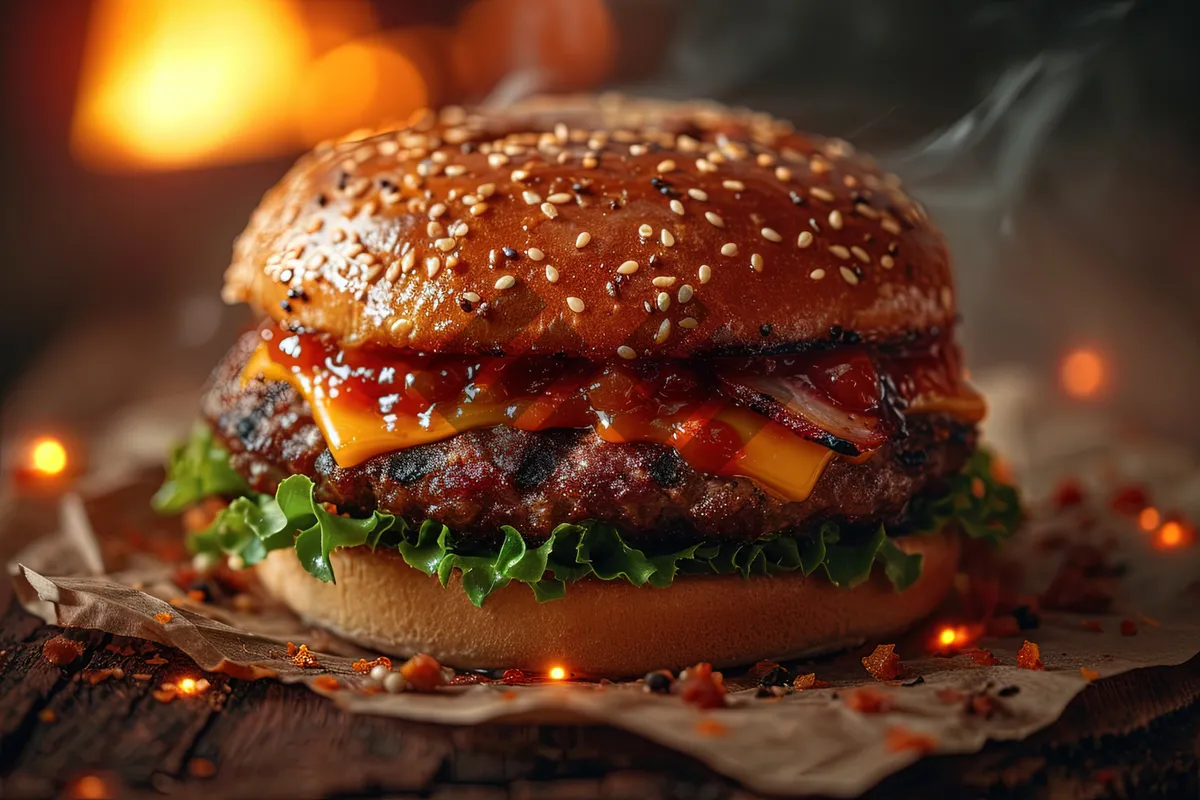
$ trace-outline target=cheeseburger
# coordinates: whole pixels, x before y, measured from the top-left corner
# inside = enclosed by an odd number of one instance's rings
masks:
[[[165,512],[220,508],[188,537],[197,560],[254,567],[264,588],[307,620],[386,653],[426,652],[455,667],[542,669],[561,662],[577,673],[616,676],[704,661],[725,666],[828,650],[901,631],[931,611],[953,584],[963,536],[999,541],[1020,514],[1014,491],[996,480],[976,438],[985,403],[963,380],[951,265],[943,238],[898,183],[843,141],[804,135],[772,117],[705,104],[561,97],[498,110],[449,109],[317,147],[266,195],[235,247],[223,297],[250,306],[261,320],[218,365],[202,405],[204,422],[174,454],[155,504]]]

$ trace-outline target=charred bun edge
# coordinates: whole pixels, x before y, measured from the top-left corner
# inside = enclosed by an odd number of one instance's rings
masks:
[[[564,598],[539,605],[526,586],[511,584],[491,594],[482,608],[474,608],[459,585],[440,586],[438,580],[406,565],[397,554],[360,548],[333,551],[331,561],[338,577],[337,584],[315,581],[289,551],[272,552],[255,570],[266,589],[303,618],[371,649],[401,657],[422,651],[455,668],[543,670],[562,663],[578,674],[599,677],[636,676],[658,668],[676,669],[705,660],[721,668],[749,664],[765,658],[786,659],[832,651],[901,632],[932,612],[951,587],[959,560],[960,538],[951,532],[893,539],[906,552],[923,554],[921,578],[899,594],[880,573],[854,589],[839,589],[818,576],[688,576],[661,590],[587,578],[570,584]]]

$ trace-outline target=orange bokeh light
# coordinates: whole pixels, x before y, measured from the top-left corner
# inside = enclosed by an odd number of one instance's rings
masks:
[[[942,646],[949,646],[954,644],[957,638],[957,635],[954,629],[947,627],[942,630],[937,639]]]
[[[57,439],[50,437],[45,437],[34,442],[29,451],[29,464],[32,470],[47,477],[59,475],[66,469],[69,460],[65,446]]]
[[[1067,354],[1060,365],[1060,377],[1063,388],[1070,396],[1081,399],[1093,398],[1103,389],[1107,378],[1105,362],[1099,353],[1092,349],[1080,348]]]
[[[1140,512],[1138,518],[1139,526],[1145,531],[1149,532],[1155,530],[1159,525],[1161,520],[1161,516],[1157,509],[1151,507],[1147,507]]]
[[[184,694],[192,694],[196,692],[197,685],[195,680],[191,678],[184,678],[178,682],[177,686],[179,691]]]
[[[567,674],[565,669],[560,666],[554,666],[549,670],[548,674],[551,679],[556,681],[563,680]]]
[[[1173,548],[1178,547],[1184,544],[1188,538],[1188,532],[1180,522],[1172,520],[1163,524],[1158,533],[1157,540],[1158,544],[1164,548]]]

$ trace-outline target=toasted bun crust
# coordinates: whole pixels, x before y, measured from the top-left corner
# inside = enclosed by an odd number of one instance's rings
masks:
[[[952,324],[956,313],[948,255],[943,239],[894,180],[844,142],[802,135],[775,118],[712,105],[579,97],[530,101],[502,111],[426,111],[401,128],[357,134],[307,154],[264,199],[236,245],[224,293],[227,302],[247,302],[272,317],[330,333],[352,347],[365,344],[448,352],[503,354],[556,353],[600,359],[637,356],[686,357],[717,352],[780,349],[829,338],[833,325],[876,341]]]
[[[584,580],[570,584],[564,598],[539,605],[527,587],[513,583],[490,595],[481,609],[471,605],[454,575],[448,587],[406,565],[398,555],[359,548],[335,551],[331,557],[338,583],[324,584],[307,575],[291,551],[275,551],[256,568],[266,588],[304,618],[381,652],[403,656],[422,651],[458,668],[515,668],[540,671],[561,663],[580,676],[633,676],[658,668],[679,668],[705,660],[722,667],[829,651],[901,632],[931,612],[950,588],[959,559],[959,538],[953,533],[897,539],[903,550],[923,553],[923,572],[916,583],[900,594],[879,574],[852,590],[838,589],[822,578],[792,574],[744,579],[739,576],[683,577],[665,589],[638,588],[622,581]]]

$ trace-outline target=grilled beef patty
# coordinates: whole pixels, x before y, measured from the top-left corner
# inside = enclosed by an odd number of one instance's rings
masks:
[[[671,447],[650,443],[609,443],[589,429],[556,429],[532,432],[503,426],[461,433],[443,441],[382,454],[348,469],[337,466],[305,400],[286,383],[255,380],[242,387],[239,373],[259,339],[253,331],[243,336],[214,372],[202,406],[204,414],[232,454],[232,464],[258,492],[273,493],[279,481],[291,474],[306,474],[316,482],[316,498],[357,516],[379,509],[414,520],[435,519],[455,529],[458,539],[489,547],[501,541],[500,525],[512,525],[530,542],[543,541],[558,523],[595,519],[617,524],[628,541],[659,545],[716,540],[749,541],[771,533],[831,520],[857,525],[889,524],[901,520],[911,497],[945,491],[949,478],[959,471],[975,447],[976,428],[939,415],[914,415],[908,419],[908,436],[888,443],[860,465],[839,458],[831,462],[807,501],[787,503],[764,492],[752,480],[711,475],[694,470]]]

